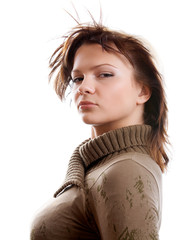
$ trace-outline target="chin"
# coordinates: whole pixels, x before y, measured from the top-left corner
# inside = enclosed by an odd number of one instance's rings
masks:
[[[91,119],[87,117],[82,116],[82,120],[85,124],[90,125],[96,126],[101,124],[101,123],[97,121],[92,118]]]

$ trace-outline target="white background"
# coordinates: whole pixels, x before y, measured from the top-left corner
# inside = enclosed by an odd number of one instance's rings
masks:
[[[63,8],[75,15],[70,1],[48,0],[8,0],[0,2],[0,195],[0,235],[2,240],[11,239],[25,240],[29,238],[29,230],[31,221],[37,209],[50,199],[55,191],[61,184],[64,178],[69,158],[75,147],[83,140],[89,137],[90,129],[81,122],[74,109],[73,103],[70,108],[69,103],[61,104],[53,89],[52,85],[48,83],[48,60],[53,51],[61,42],[60,36],[66,33],[75,23],[72,18],[67,15]],[[176,29],[177,17],[175,0],[119,0],[101,0],[103,15],[103,23],[111,28],[144,37],[150,42],[158,54],[160,71],[164,74],[169,111],[169,133],[172,146],[170,154],[171,158],[168,173],[163,175],[163,218],[160,235],[162,240],[176,239],[176,219],[177,209],[176,178],[177,164],[176,160],[177,134],[176,122],[177,118],[176,79],[177,73],[176,59],[177,53],[177,36]],[[99,19],[99,1],[85,0],[73,1],[83,23],[91,20],[83,6],[86,6],[97,20]]]

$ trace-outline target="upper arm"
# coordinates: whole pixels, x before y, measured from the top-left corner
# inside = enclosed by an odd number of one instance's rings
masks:
[[[160,221],[159,210],[160,212],[159,205],[160,199],[158,186],[156,181],[152,174],[144,167],[132,160],[126,160],[112,164],[104,171],[97,180],[92,189],[93,202],[94,206],[94,215],[103,240],[116,239],[154,239],[154,240],[158,239],[158,234]]]

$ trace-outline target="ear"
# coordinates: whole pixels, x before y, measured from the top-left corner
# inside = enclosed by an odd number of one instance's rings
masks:
[[[149,100],[151,96],[151,92],[149,88],[149,87],[143,85],[140,90],[140,92],[137,99],[137,105],[139,105],[143,104]]]

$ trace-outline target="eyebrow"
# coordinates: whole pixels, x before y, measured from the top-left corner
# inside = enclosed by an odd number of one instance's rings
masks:
[[[91,67],[90,70],[93,70],[100,67],[105,66],[110,66],[117,69],[117,67],[111,64],[106,63],[102,63],[104,64],[101,64]],[[75,69],[71,71],[71,74],[75,72],[80,72],[80,70],[79,69]]]

